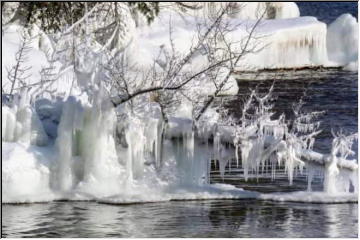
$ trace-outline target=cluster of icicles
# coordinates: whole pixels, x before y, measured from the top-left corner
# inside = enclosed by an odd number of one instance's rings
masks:
[[[55,140],[56,153],[52,162],[50,186],[58,192],[65,193],[75,190],[88,192],[95,187],[96,191],[102,191],[104,196],[114,192],[125,191],[134,184],[141,182],[163,181],[175,184],[195,186],[210,184],[211,162],[219,163],[220,175],[224,176],[227,165],[234,161],[244,170],[244,177],[247,181],[251,173],[256,176],[266,167],[271,167],[272,175],[275,179],[277,166],[284,167],[291,185],[295,170],[306,168],[309,182],[308,190],[311,190],[311,182],[318,171],[322,171],[324,178],[324,190],[329,193],[358,191],[357,180],[357,163],[347,159],[352,153],[351,146],[358,135],[347,136],[340,134],[334,139],[331,153],[327,155],[314,152],[312,148],[320,124],[313,121],[320,113],[302,113],[298,107],[294,109],[295,120],[289,125],[282,114],[278,119],[272,119],[271,89],[267,95],[261,97],[253,91],[244,106],[240,124],[234,126],[206,123],[193,125],[192,120],[172,117],[167,124],[163,121],[158,104],[153,102],[146,103],[147,107],[142,109],[143,114],[136,114],[125,105],[115,111],[100,89],[90,105],[84,105],[71,96],[64,102]],[[47,136],[37,114],[29,104],[19,101],[11,107],[3,106],[3,142],[26,141],[34,145],[46,145]],[[119,122],[120,114],[123,118]]]
[[[242,121],[241,125],[236,128],[236,135],[234,140],[236,160],[238,164],[240,157],[245,179],[248,179],[250,171],[256,176],[268,166],[270,166],[272,174],[272,178],[275,179],[277,166],[283,166],[286,173],[287,173],[290,184],[292,184],[295,171],[299,170],[302,174],[304,166],[307,171],[308,187],[308,191],[311,191],[311,184],[316,173],[322,175],[324,184],[324,191],[328,193],[349,192],[351,185],[354,192],[358,192],[358,168],[356,160],[347,159],[348,156],[356,154],[351,149],[352,144],[357,138],[357,134],[346,136],[340,132],[337,136],[333,132],[334,137],[330,154],[321,154],[312,150],[315,140],[316,135],[320,133],[320,122],[315,119],[324,112],[301,113],[302,101],[293,108],[294,120],[290,123],[286,123],[284,115],[272,120],[273,113],[271,112],[273,104],[270,104],[272,88],[269,93],[261,98],[253,91],[244,106]],[[247,112],[253,108],[253,114],[249,115]],[[241,155],[237,154],[240,150]]]

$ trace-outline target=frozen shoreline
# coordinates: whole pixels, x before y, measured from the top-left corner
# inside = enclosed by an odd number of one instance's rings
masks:
[[[318,154],[311,150],[321,123],[312,120],[320,113],[304,113],[294,108],[295,119],[292,127],[288,126],[283,115],[274,120],[271,110],[271,93],[261,97],[253,91],[243,108],[243,118],[241,124],[229,126],[221,123],[221,113],[214,108],[208,108],[201,121],[194,121],[195,106],[185,95],[178,99],[179,103],[166,120],[163,115],[162,108],[155,95],[142,95],[134,99],[136,108],[129,104],[112,105],[110,99],[112,86],[107,89],[102,82],[109,78],[95,66],[105,60],[105,55],[100,49],[87,49],[78,60],[78,67],[74,72],[64,56],[60,55],[53,68],[60,71],[58,77],[40,97],[33,88],[8,95],[14,99],[2,103],[2,129],[3,133],[2,166],[4,202],[15,202],[48,201],[57,199],[84,200],[99,199],[110,202],[149,201],[255,197],[259,194],[241,190],[227,185],[209,185],[211,161],[219,165],[221,176],[225,174],[226,165],[233,159],[242,163],[246,180],[249,172],[257,172],[268,164],[275,170],[277,164],[285,167],[291,184],[294,171],[306,167],[312,177],[313,168],[306,161],[318,162],[324,169],[326,194],[300,195],[267,195],[263,198],[282,201],[286,200],[319,201],[324,198],[340,201],[337,197],[329,197],[329,193],[348,193],[351,183],[357,193],[357,163],[347,157],[353,154],[351,146],[357,134],[346,136],[341,133],[334,138],[331,154]],[[250,47],[269,46],[260,51],[246,55],[238,65],[240,70],[255,70],[280,68],[297,68],[327,66],[345,66],[348,70],[357,67],[357,49],[349,47],[349,43],[357,42],[357,21],[350,15],[343,14],[329,27],[313,17],[300,17],[292,8],[290,16],[283,13],[275,16],[288,16],[284,18],[264,20],[255,33],[261,40]],[[163,11],[150,26],[143,25],[136,28],[132,21],[122,36],[126,46],[119,54],[136,67],[125,74],[134,77],[134,88],[147,83],[139,80],[136,75],[140,69],[145,72],[153,67],[160,75],[166,73],[167,55],[173,47],[176,54],[184,54],[191,48],[194,34],[198,31],[196,23],[206,21],[196,16],[182,17],[172,11]],[[234,76],[226,77],[231,71],[225,67],[220,67],[212,83],[205,74],[187,85],[186,93],[203,98],[214,95],[222,78],[228,79],[218,95],[235,95],[239,89]],[[29,84],[36,84],[43,76],[39,73],[43,66],[51,65],[43,49],[51,45],[49,37],[33,24],[31,31],[35,36],[27,61],[32,67]],[[21,41],[19,31],[26,30],[15,24],[10,26],[2,37],[2,56],[9,60],[2,64],[3,89],[7,91],[13,86],[7,76],[7,68],[14,64],[14,56]],[[209,61],[205,48],[196,51],[181,69],[184,75],[199,72]],[[248,29],[256,25],[255,21],[250,19],[230,18],[230,23],[241,26],[228,36],[235,42],[249,36]],[[171,31],[175,44],[169,38],[169,21],[177,27]],[[234,44],[233,51],[241,50],[242,44]],[[328,58],[330,50],[333,54],[332,59]],[[350,200],[346,194],[344,201]],[[335,45],[331,41],[336,38]],[[344,48],[336,48],[339,44]]]

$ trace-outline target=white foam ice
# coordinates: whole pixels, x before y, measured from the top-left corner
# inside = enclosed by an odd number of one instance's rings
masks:
[[[283,202],[298,202],[319,203],[351,203],[358,202],[358,194],[356,193],[329,194],[327,193],[319,192],[297,191],[298,192],[282,193],[260,194],[259,199],[265,200],[269,200]]]
[[[215,199],[254,199],[258,197],[259,193],[250,191],[246,191],[240,188],[237,188],[231,185],[225,184],[214,184],[206,186],[200,187],[198,186],[173,188],[171,189],[168,188],[161,191],[149,191],[144,189],[144,192],[140,193],[140,192],[134,194],[130,196],[125,196],[119,195],[111,196],[107,198],[98,199],[96,200],[103,203],[118,204],[144,202],[174,201],[175,200],[192,200]],[[146,194],[146,197],[143,196]]]

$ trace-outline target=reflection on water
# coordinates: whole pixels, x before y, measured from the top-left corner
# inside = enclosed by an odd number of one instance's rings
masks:
[[[2,233],[4,237],[357,237],[358,231],[358,204],[320,204],[280,203],[259,201],[237,200],[209,200],[207,201],[181,201],[128,205],[109,205],[92,202],[57,202],[42,204],[16,205],[3,205]]]

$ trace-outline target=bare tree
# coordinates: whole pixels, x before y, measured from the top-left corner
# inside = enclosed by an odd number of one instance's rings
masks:
[[[28,37],[23,33],[21,35],[21,42],[19,48],[19,49],[15,55],[15,59],[16,63],[14,66],[9,69],[6,69],[8,74],[7,77],[11,85],[9,93],[11,96],[14,92],[15,88],[17,88],[21,89],[27,86],[27,79],[32,75],[28,73],[31,68],[31,66],[25,66],[25,62],[27,61],[28,54],[31,49],[31,39]]]
[[[165,57],[165,61],[159,58],[154,60],[153,67],[145,72],[139,70],[137,74],[127,74],[130,70],[136,71],[136,65],[130,66],[126,59],[122,58],[112,58],[106,68],[110,73],[110,77],[109,81],[114,83],[114,86],[119,92],[118,96],[112,98],[114,107],[129,101],[138,96],[150,93],[157,92],[158,99],[166,99],[171,102],[165,95],[170,93],[175,101],[176,96],[181,95],[197,105],[201,104],[204,106],[198,106],[198,110],[194,120],[199,120],[201,116],[211,104],[216,97],[223,91],[230,77],[235,71],[236,65],[243,56],[251,52],[259,51],[261,47],[250,47],[250,42],[256,39],[255,31],[262,19],[266,11],[261,16],[253,25],[246,37],[237,42],[230,42],[226,36],[240,26],[232,24],[226,16],[231,9],[232,5],[228,4],[220,9],[217,16],[198,24],[197,41],[193,42],[189,52],[183,56],[177,54],[172,37],[173,26],[169,22],[170,44],[171,50],[162,49],[160,53]],[[193,96],[189,96],[187,87],[190,82],[194,82],[205,76],[215,87],[215,91],[209,99],[200,101],[201,96],[197,95]],[[199,70],[195,72],[191,72],[183,71],[186,65],[191,63],[192,58],[200,52],[204,52],[209,62]],[[220,76],[220,68],[228,69],[227,74]],[[241,45],[241,51],[235,51],[233,46],[236,44]]]

